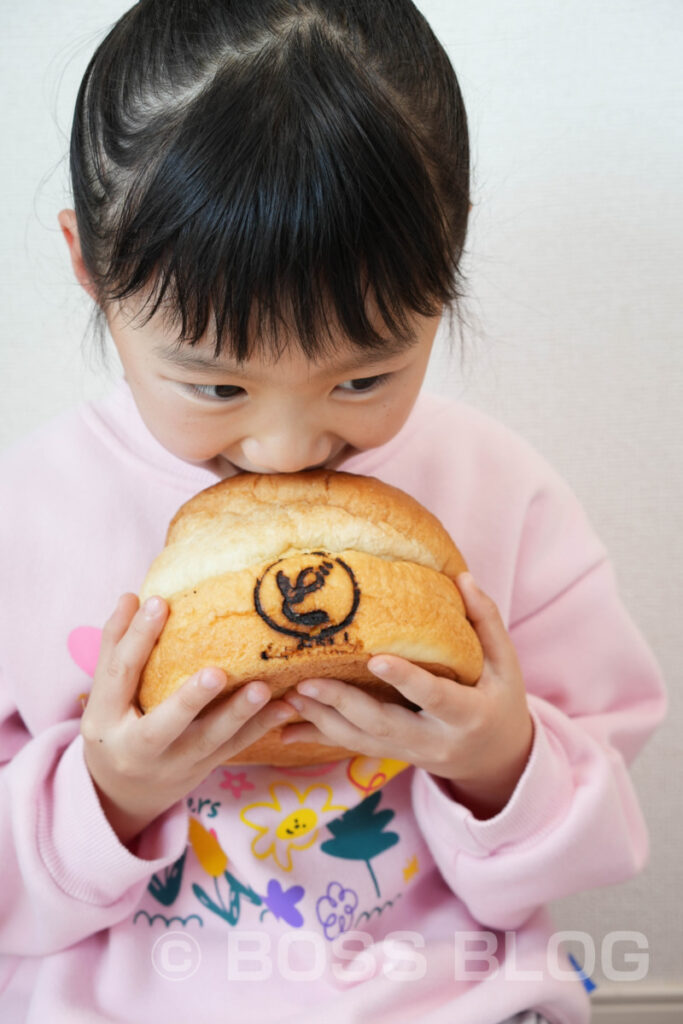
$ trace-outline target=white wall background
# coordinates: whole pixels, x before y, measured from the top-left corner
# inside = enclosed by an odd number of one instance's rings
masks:
[[[683,3],[679,0],[420,0],[419,5],[446,46],[458,74],[470,117],[475,205],[469,242],[470,318],[466,362],[438,355],[427,379],[430,389],[462,397],[504,420],[538,447],[572,483],[612,554],[627,603],[659,657],[669,681],[670,718],[634,766],[634,777],[651,831],[652,859],[646,872],[629,884],[576,896],[554,906],[558,926],[590,933],[599,953],[594,979],[604,988],[599,946],[612,930],[638,930],[646,936],[651,957],[648,983],[683,981],[681,769],[683,717],[680,677],[683,592],[683,475],[681,471],[683,380],[681,297],[683,272]],[[72,276],[55,215],[69,203],[67,172],[68,132],[78,83],[95,44],[129,4],[126,0],[25,0],[0,10],[1,167],[0,242],[2,317],[0,324],[0,447],[74,403],[107,391],[109,380],[82,344],[89,306]]]

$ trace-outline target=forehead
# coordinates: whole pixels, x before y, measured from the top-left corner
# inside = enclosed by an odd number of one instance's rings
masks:
[[[325,318],[325,331],[315,340],[300,338],[290,317],[280,318],[275,326],[263,324],[253,307],[248,328],[251,339],[244,355],[221,328],[221,340],[217,343],[217,325],[210,317],[204,333],[198,337],[184,336],[180,333],[177,310],[170,298],[162,299],[157,307],[153,289],[115,303],[106,313],[111,329],[117,323],[129,355],[134,359],[136,348],[165,366],[206,375],[232,374],[272,379],[273,373],[287,370],[310,379],[349,373],[354,376],[371,375],[371,369],[410,353],[418,354],[430,348],[444,309],[440,308],[432,314],[403,310],[400,324],[391,329],[381,314],[371,289],[364,297],[367,321],[370,325],[370,338],[356,341],[343,329],[335,315]]]
[[[398,369],[402,360],[428,355],[442,312],[429,316],[414,313],[405,315],[404,330],[398,335],[388,329],[381,317],[374,315],[372,320],[376,341],[368,345],[356,344],[341,330],[334,326],[320,351],[306,352],[294,332],[283,323],[283,332],[273,338],[262,331],[254,331],[255,344],[248,356],[240,360],[228,341],[217,347],[215,330],[209,329],[196,341],[179,336],[177,329],[160,308],[147,318],[137,302],[130,299],[107,308],[107,320],[118,347],[131,359],[142,356],[157,363],[158,367],[199,374],[210,379],[231,374],[246,379],[272,381],[274,374],[292,379],[327,380],[332,377],[363,377]]]

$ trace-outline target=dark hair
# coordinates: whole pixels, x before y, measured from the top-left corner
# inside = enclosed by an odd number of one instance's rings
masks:
[[[104,304],[144,294],[143,324],[159,309],[182,343],[196,344],[214,319],[216,356],[226,342],[238,361],[281,344],[281,325],[293,332],[303,351],[312,359],[330,350],[332,328],[341,329],[353,345],[388,350],[387,339],[372,328],[366,305],[370,297],[398,348],[409,341],[407,311],[431,317],[445,306],[453,311],[461,296],[460,264],[469,212],[469,152],[466,115],[453,67],[427,23],[410,0],[142,0],[117,22],[93,55],[80,86],[71,134],[70,165],[75,207],[84,263],[96,292],[95,327],[104,331]]]

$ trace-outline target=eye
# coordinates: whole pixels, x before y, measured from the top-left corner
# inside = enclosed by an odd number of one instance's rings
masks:
[[[361,378],[357,378],[342,382],[338,387],[343,390],[358,393],[372,391],[384,384],[391,376],[390,372],[384,374]]]
[[[231,385],[200,385],[186,384],[185,386],[192,394],[218,402],[225,402],[238,397],[246,393],[242,387]]]

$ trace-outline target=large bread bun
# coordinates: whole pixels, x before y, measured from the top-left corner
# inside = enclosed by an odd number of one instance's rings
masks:
[[[406,493],[371,477],[321,470],[281,475],[240,474],[204,490],[182,506],[171,521],[164,549],[152,564],[139,595],[141,602],[155,593],[167,599],[171,613],[141,677],[139,703],[145,713],[180,687],[187,678],[206,665],[222,667],[229,683],[217,699],[254,678],[269,683],[274,697],[281,697],[299,681],[314,676],[333,677],[358,684],[380,700],[408,704],[398,691],[371,674],[366,666],[372,654],[398,654],[440,676],[474,685],[482,671],[483,657],[477,636],[466,618],[463,601],[454,580],[466,567],[463,557],[437,518]],[[355,752],[311,743],[280,744],[280,729],[275,729],[233,758],[232,762],[293,765],[329,762]]]

